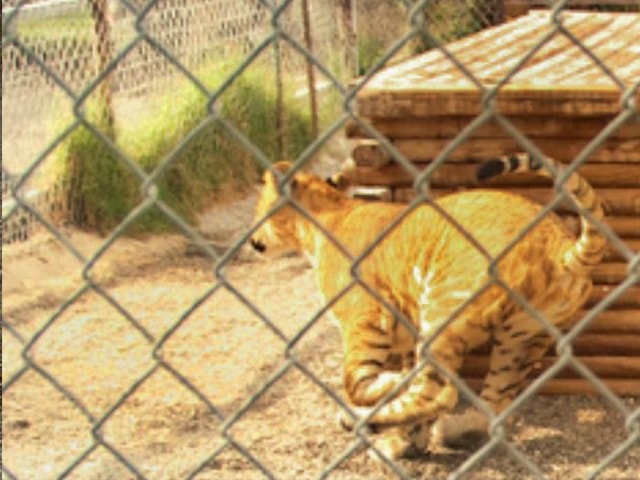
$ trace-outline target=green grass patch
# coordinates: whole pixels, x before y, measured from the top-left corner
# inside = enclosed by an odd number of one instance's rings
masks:
[[[365,74],[379,59],[386,52],[386,47],[384,41],[379,38],[371,37],[360,35],[357,40],[358,52],[358,74],[361,75]]]
[[[187,222],[193,222],[198,212],[220,194],[231,188],[237,190],[245,188],[255,180],[260,170],[252,153],[232,136],[217,118],[207,113],[207,97],[188,81],[176,82],[167,93],[149,101],[149,107],[144,114],[129,118],[116,119],[115,143],[145,171],[150,174],[171,155],[171,161],[164,166],[157,178],[159,197]],[[72,134],[62,149],[67,167],[65,173],[67,183],[71,188],[74,208],[79,207],[82,213],[73,217],[74,223],[104,231],[112,229],[141,201],[139,182],[107,146],[84,128]],[[276,123],[276,108],[275,79],[267,69],[252,65],[247,72],[238,77],[222,95],[216,105],[216,113],[242,132],[250,142],[273,161],[283,157],[296,158],[312,140],[310,116],[307,107],[287,93],[284,100],[283,140],[285,151],[280,153]],[[171,222],[155,208],[151,208],[137,219],[131,229],[132,233],[171,229]],[[212,64],[197,75],[210,86],[219,85],[229,74],[229,69]]]
[[[136,189],[133,173],[120,161],[110,147],[85,127],[81,126],[71,133],[62,146],[60,152],[65,162],[64,167],[63,180],[69,191],[69,203],[74,206],[68,213],[71,221],[77,225],[95,228],[104,233],[115,226],[125,216],[135,203]]]

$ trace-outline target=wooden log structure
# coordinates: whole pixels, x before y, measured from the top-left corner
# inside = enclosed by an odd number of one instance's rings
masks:
[[[595,9],[604,7],[621,9],[624,11],[640,11],[640,6],[636,0],[573,0],[565,5],[564,9],[588,9],[592,8]],[[503,5],[503,10],[505,18],[512,19],[518,16],[525,14],[532,8],[547,8],[549,3],[544,0],[504,0]]]
[[[551,28],[550,11],[531,11],[526,15],[447,45],[447,50],[488,89],[500,82],[507,74],[511,75],[496,95],[490,107],[500,118],[491,117],[464,136],[464,140],[446,156],[442,152],[485,111],[483,93],[440,50],[433,50],[383,70],[367,81],[356,97],[358,118],[347,125],[347,136],[355,142],[351,166],[343,172],[353,184],[395,202],[410,202],[420,192],[427,202],[457,191],[481,188],[506,189],[545,205],[559,195],[551,180],[536,175],[514,174],[498,177],[478,186],[474,176],[479,164],[487,159],[524,150],[508,130],[515,130],[544,154],[565,163],[573,162],[597,138],[598,146],[577,169],[594,188],[606,207],[606,222],[625,247],[621,251],[612,241],[602,263],[593,269],[594,290],[578,318],[582,318],[630,278],[637,280],[608,304],[606,309],[597,315],[572,344],[575,357],[613,390],[622,395],[640,395],[640,279],[637,256],[640,252],[640,114],[637,110],[623,122],[616,120],[623,110],[623,95],[635,95],[636,105],[640,105],[640,89],[635,87],[640,77],[640,13],[592,13],[569,11],[563,13],[563,25],[598,58],[602,58],[621,86],[566,36],[555,34],[526,60],[514,75],[511,70]],[[594,387],[569,365],[543,386],[541,393],[556,394],[595,393]],[[487,347],[467,357],[461,373],[471,386],[480,387],[488,365]],[[578,216],[565,199],[554,208],[574,234],[579,232]],[[371,128],[383,136],[416,170],[409,173],[371,132]],[[549,352],[534,375],[558,361],[554,351]],[[434,171],[418,185],[416,176],[428,168]],[[434,159],[442,163],[434,167]]]

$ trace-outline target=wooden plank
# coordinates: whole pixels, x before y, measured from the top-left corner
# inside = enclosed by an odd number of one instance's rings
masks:
[[[575,354],[579,356],[602,355],[631,356],[640,357],[640,335],[624,334],[596,333],[582,333],[572,342]]]
[[[565,35],[555,35],[536,50],[500,90],[493,102],[493,109],[510,116],[547,115],[572,116],[588,116],[615,115],[620,112],[622,91],[605,71],[585,55],[583,50]],[[414,117],[460,115],[476,115],[486,109],[480,89],[454,65],[440,50],[436,49],[385,69],[370,79],[357,96],[358,114],[369,117],[405,118]],[[490,86],[496,84],[515,68],[526,53],[531,51],[540,37],[552,28],[551,11],[531,13],[506,24],[467,37],[446,46],[458,58],[480,83]],[[607,66],[628,89],[640,76],[640,66],[635,48],[640,42],[640,14],[632,13],[623,14],[563,12],[563,26],[597,57],[606,60]],[[483,45],[483,52],[492,51],[498,45],[500,55],[478,54],[478,44]],[[640,100],[640,89],[634,92],[636,101]]]
[[[417,118],[367,118],[363,119],[384,136],[393,139],[453,139],[476,118],[469,116],[457,116],[439,117],[429,116]],[[612,121],[614,117],[600,117],[588,118],[573,117],[561,118],[550,116],[530,117],[514,117],[508,119],[518,130],[531,139],[545,138],[550,139],[557,138],[566,140],[577,139],[592,139],[597,135]],[[484,124],[473,132],[469,138],[475,139],[484,138],[508,138],[512,137],[493,120]],[[609,138],[628,139],[640,139],[640,123],[628,122],[621,126]],[[346,137],[357,139],[370,137],[356,122],[352,121],[346,127]]]
[[[497,137],[493,138],[467,139],[447,156],[448,162],[467,162],[473,160],[485,160],[497,157],[506,153],[515,153],[523,149],[512,137]],[[597,150],[588,157],[589,163],[628,162],[640,163],[640,137],[629,139],[614,139],[610,138],[604,141]],[[392,142],[400,153],[408,159],[414,162],[427,162],[433,160],[452,142],[448,139],[397,139]],[[568,139],[540,138],[535,140],[535,145],[546,155],[560,161],[569,162],[576,158],[589,143],[592,139]],[[374,140],[362,141],[354,147],[353,154],[354,160],[358,166],[379,166],[392,162],[392,154],[381,145],[376,144]]]
[[[636,239],[640,238],[640,216],[607,216],[605,222],[619,237],[626,238],[632,238]],[[576,236],[580,230],[580,221],[577,216],[560,215],[565,223]]]
[[[636,309],[621,309],[619,310],[606,310],[598,314],[590,323],[582,335],[590,334],[599,335],[619,335],[623,336],[630,335],[640,338],[640,310]],[[590,310],[584,309],[578,312],[575,317],[576,322],[580,321]],[[475,350],[476,353],[488,354],[488,345]]]
[[[624,333],[600,332],[596,333],[588,332],[583,332],[572,342],[574,354],[577,356],[589,357],[590,356],[614,356],[635,357],[640,358],[640,335],[626,332]],[[489,342],[473,350],[473,355],[487,356],[491,349],[491,343]]]
[[[590,323],[585,332],[596,333],[619,333],[640,335],[640,310],[607,310],[602,312],[595,318]],[[579,312],[576,318],[581,319],[589,312],[586,309]]]
[[[521,151],[523,149],[513,138],[469,139],[465,141],[448,156],[449,161],[485,160],[508,153]],[[640,162],[640,138],[624,139],[610,139],[604,141],[588,158],[589,162]],[[450,140],[399,139],[394,141],[394,145],[404,156],[413,161],[431,161],[449,145]],[[546,155],[560,161],[569,162],[576,158],[590,142],[592,139],[572,139],[566,140],[555,138],[540,138],[535,140],[535,145]]]
[[[365,165],[369,167],[380,167],[389,163],[391,158],[390,153],[379,145],[379,143],[375,140],[369,140],[365,139],[360,141],[352,153],[353,159],[356,165]]]
[[[538,394],[545,395],[592,395],[599,394],[598,390],[589,382],[583,378],[554,378],[549,380],[538,390]],[[630,378],[626,379],[612,378],[601,378],[600,380],[607,385],[608,388],[622,396],[640,396],[640,378]],[[469,387],[476,392],[480,391],[484,380],[480,378],[464,378]]]
[[[545,384],[538,393],[545,395],[579,395],[577,394],[590,395],[599,394],[599,391],[589,382],[585,379],[553,379],[545,383]],[[607,387],[619,395],[624,396],[636,396],[640,395],[640,378],[619,379],[601,378],[600,380],[607,385]]]
[[[640,187],[638,188],[601,188],[597,189],[597,195],[605,205],[606,210],[608,215],[640,215]],[[546,204],[552,200],[555,194],[552,188],[530,188],[523,187],[519,188],[509,188],[510,192],[523,196],[541,204]],[[413,188],[401,188],[394,189],[393,196],[394,201],[407,203],[413,199],[416,193]],[[434,188],[429,191],[436,198],[465,189],[443,188]],[[574,211],[568,204],[563,203],[556,210],[560,212]]]
[[[594,373],[601,378],[636,378],[640,379],[640,356],[584,356],[576,354],[580,361],[588,367]],[[483,378],[489,370],[490,358],[485,355],[468,355],[465,360],[460,372],[463,377],[476,378]],[[532,373],[531,377],[537,377],[542,371],[547,369],[553,365],[557,360],[556,355],[551,355],[542,359],[540,366]],[[557,373],[556,378],[576,378],[581,377],[579,373],[570,366]]]
[[[627,7],[630,12],[632,8],[640,8],[637,0],[572,0],[566,4],[563,8],[567,10],[574,8],[596,7],[600,8],[614,6],[622,6]],[[511,17],[526,14],[531,8],[548,8],[549,4],[547,0],[505,0],[503,6],[506,17]]]
[[[618,251],[612,246],[610,246],[603,259],[605,261],[626,261],[627,259]],[[623,239],[624,242],[632,252],[640,253],[640,239]]]
[[[384,187],[354,187],[351,194],[355,198],[371,201],[393,202],[392,192],[390,188]]]
[[[511,20],[516,17],[521,16],[527,14],[532,7],[531,3],[526,0],[505,0],[503,8],[505,17],[507,20]]]
[[[559,90],[520,90],[516,87],[504,87],[495,101],[495,110],[505,116],[535,116],[552,115],[564,117],[582,116],[587,117],[597,117],[620,114],[621,92],[614,88],[606,88],[566,92]],[[433,86],[430,91],[414,91],[400,96],[387,91],[379,91],[374,94],[364,93],[358,98],[358,114],[365,117],[410,118],[433,116],[468,115],[477,116],[484,112],[485,108],[481,93],[473,90],[439,87]],[[640,104],[640,91],[635,96],[635,101]]]
[[[620,283],[627,279],[630,274],[629,271],[629,267],[627,263],[618,262],[618,263],[605,262],[599,264],[594,267],[591,273],[594,283],[601,284],[615,285]]]
[[[617,6],[640,7],[637,0],[571,0],[564,8],[587,7],[592,6],[596,7],[609,6]],[[549,4],[547,0],[505,0],[505,7],[509,5],[525,5],[530,7],[547,8]]]
[[[586,163],[577,170],[593,187],[621,187],[640,188],[640,164],[636,163],[609,165],[605,167],[599,164]],[[372,186],[404,187],[413,185],[415,179],[399,165],[393,163],[379,168],[361,167],[345,170],[342,174],[355,185]],[[436,169],[431,177],[431,186],[438,188],[442,187],[446,188],[478,185],[475,176],[479,163],[449,163],[445,162]],[[510,174],[493,178],[482,185],[489,187],[511,187],[524,186],[529,187],[551,185],[551,180],[535,174]],[[423,170],[428,166],[427,162],[414,164],[418,170]]]
[[[609,310],[622,309],[640,309],[640,285],[636,284],[628,288],[606,308]],[[585,305],[586,308],[590,308],[598,304],[606,298],[612,291],[616,287],[605,285],[595,285],[591,294]]]

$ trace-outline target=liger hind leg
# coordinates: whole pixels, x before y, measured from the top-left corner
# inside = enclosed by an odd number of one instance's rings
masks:
[[[542,359],[552,343],[551,337],[539,331],[532,336],[523,329],[508,328],[499,330],[495,336],[495,340],[490,359],[490,369],[485,379],[480,397],[497,416],[506,409],[525,386],[527,378],[537,363]],[[452,447],[473,447],[487,439],[489,424],[489,417],[475,408],[469,408],[464,413],[443,418],[434,427],[433,431],[434,441],[441,444]]]

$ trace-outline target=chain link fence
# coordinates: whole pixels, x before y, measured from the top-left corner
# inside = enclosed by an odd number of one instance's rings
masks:
[[[178,107],[167,107],[167,96],[185,83],[184,70],[203,77],[215,75],[216,70],[231,71],[242,66],[243,57],[263,49],[252,64],[277,70],[277,89],[299,90],[300,104],[306,100],[308,88],[316,80],[307,77],[308,61],[286,42],[278,43],[277,55],[260,44],[271,34],[270,11],[263,5],[254,1],[225,2],[201,0],[191,2],[165,1],[150,5],[137,1],[130,5],[113,0],[95,2],[54,0],[42,2],[3,2],[4,32],[19,39],[20,45],[7,41],[3,44],[3,198],[7,199],[6,186],[10,177],[22,174],[37,156],[51,145],[51,138],[61,135],[73,119],[73,95],[83,98],[82,91],[89,93],[83,100],[84,106],[100,95],[108,99],[111,121],[124,130],[130,130],[160,110],[176,114]],[[298,4],[283,9],[279,17],[279,26],[299,44],[312,49],[315,56],[327,65],[344,66],[336,75],[343,78],[352,72],[354,54],[347,37],[352,34],[342,20],[342,6],[332,3],[308,2],[314,11],[305,13]],[[33,195],[43,196],[38,201],[44,208],[60,187],[54,183],[60,176],[60,166],[47,159],[25,179]],[[4,241],[25,237],[25,226],[36,227],[28,215],[23,212],[23,221],[4,226]],[[56,210],[67,208],[68,204],[62,199],[56,199]],[[97,80],[101,86],[91,92],[83,89]],[[144,22],[144,38],[137,29],[137,21]],[[314,20],[305,26],[303,17],[312,15]],[[306,30],[314,44],[305,44]],[[99,77],[108,68],[110,74]]]
[[[400,38],[407,34],[410,27],[406,20],[407,9],[412,3],[391,0],[387,1],[361,0],[356,2],[355,14],[357,27],[358,59],[359,73],[365,73],[379,57]],[[498,24],[503,20],[502,1],[449,0],[451,1],[433,1],[423,10],[424,19],[430,26],[430,36],[439,42],[444,42],[466,36],[489,26]],[[429,39],[418,34],[411,39],[393,58],[397,60],[423,51],[431,47]]]
[[[275,50],[279,67],[304,80],[290,83],[304,88],[308,64],[312,65],[318,79],[339,95],[342,111],[331,118],[295,162],[300,169],[351,120],[368,128],[354,107],[354,98],[384,63],[423,48],[442,48],[443,41],[478,30],[500,20],[499,2],[355,2],[308,2],[312,27],[313,51],[305,37],[300,2],[185,0],[114,1],[108,15],[112,41],[109,57],[100,64],[90,7],[106,2],[64,2],[65,28],[53,29],[54,13],[28,20],[30,2],[3,3],[3,225],[26,211],[75,264],[74,282],[57,286],[58,296],[30,298],[30,282],[25,280],[13,294],[35,302],[28,311],[3,306],[3,445],[2,476],[9,479],[46,478],[109,479],[144,478],[244,479],[263,478],[567,478],[576,463],[555,474],[539,466],[540,453],[525,451],[506,435],[506,414],[495,419],[489,442],[476,451],[455,455],[445,469],[433,469],[440,459],[436,454],[421,460],[370,464],[360,451],[372,441],[363,430],[350,434],[331,429],[335,408],[349,410],[340,392],[339,363],[327,352],[336,343],[335,332],[321,328],[328,305],[310,303],[308,311],[286,298],[305,286],[301,277],[263,294],[277,302],[266,306],[263,297],[246,293],[247,283],[270,284],[276,276],[301,267],[290,259],[266,272],[274,278],[258,277],[252,266],[234,268],[234,260],[251,235],[247,229],[222,256],[157,194],[156,181],[188,142],[186,137],[149,173],[143,173],[132,157],[120,149],[78,108],[109,76],[116,120],[147,110],[156,93],[172,89],[172,77],[194,82],[210,106],[243,71],[266,59],[259,53]],[[115,151],[121,164],[136,174],[144,198],[108,236],[89,249],[80,249],[67,230],[59,226],[32,193],[53,175],[47,167],[48,156],[70,132],[66,127],[50,130],[45,116],[54,111],[89,124],[93,133]],[[606,437],[576,477],[632,480],[639,470],[637,448],[640,441],[640,406],[617,396],[572,354],[572,342],[581,331],[639,280],[640,257],[609,229],[602,230],[627,261],[628,275],[558,343],[559,361],[537,379],[509,408],[508,414],[527,412],[536,391],[563,367],[575,367],[607,402],[619,430],[614,436],[611,418],[598,419],[593,403],[580,404],[580,414]],[[142,282],[119,287],[116,280],[136,261],[147,268],[166,259],[156,257],[150,241],[137,242],[127,261],[110,270],[105,266],[124,243],[126,229],[151,208],[161,211],[179,233],[193,242],[213,266],[214,279],[192,268],[183,273],[169,269],[170,279],[148,276],[164,286],[142,298]],[[359,36],[371,38],[376,25],[386,35],[375,47],[368,65],[359,60],[362,76],[348,85],[354,62],[339,44],[345,44],[353,17]],[[211,108],[209,121],[217,123],[229,138],[245,147],[263,169],[276,160],[258,149],[241,128]],[[203,62],[230,57],[239,59],[222,86],[204,88],[194,74]],[[634,99],[640,84],[620,85],[621,110],[609,130],[639,114]],[[561,9],[567,2],[557,2],[546,36],[540,37],[538,48],[553,32],[563,36]],[[559,435],[566,434],[579,443],[580,430],[532,437],[556,451]],[[407,160],[393,150],[394,159],[419,181],[429,181],[429,173],[419,175]],[[603,131],[570,167],[576,169],[607,136]],[[456,17],[455,33],[439,25],[464,4],[466,13]],[[477,404],[477,397],[459,378],[454,381],[467,401]],[[35,260],[34,270],[50,274],[53,282],[60,273]],[[431,199],[419,191],[406,212]],[[451,143],[449,151],[467,141],[468,128]],[[98,320],[91,315],[100,304],[109,312]],[[456,67],[472,78],[464,64],[451,56]],[[193,291],[178,290],[176,275]],[[229,308],[230,320],[216,315],[221,308]],[[208,351],[221,363],[204,363]],[[301,394],[300,384],[314,392],[310,398]],[[395,16],[403,20],[392,28],[385,25]],[[7,276],[21,273],[4,269],[3,288]],[[380,243],[388,232],[381,234],[368,251]],[[278,416],[300,410],[301,417]],[[513,129],[520,144],[528,141]],[[571,399],[563,404],[572,412]]]

